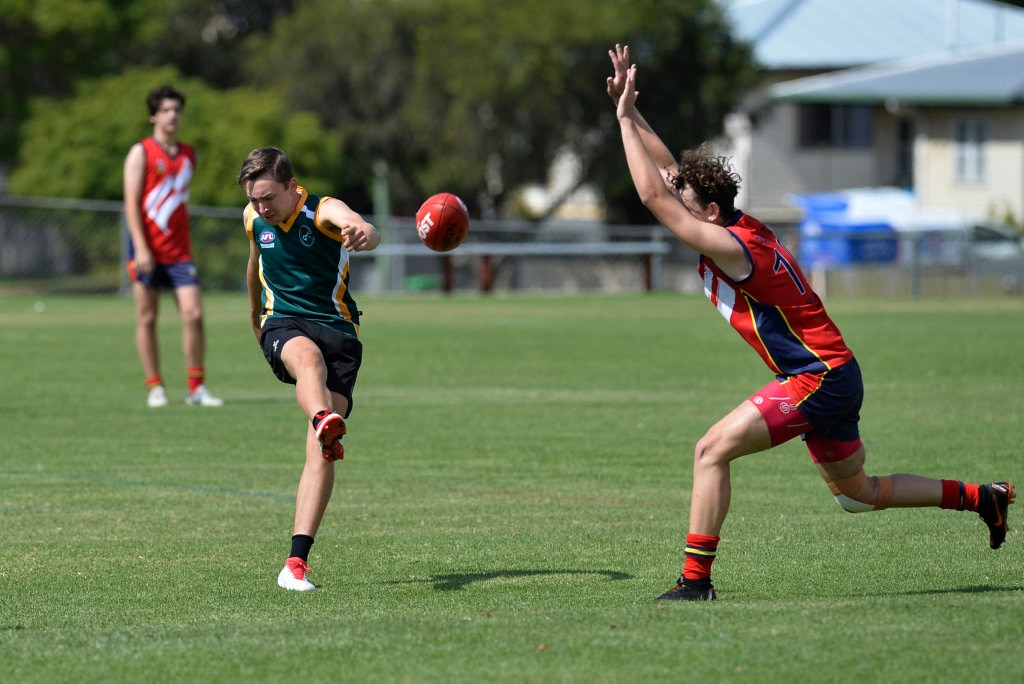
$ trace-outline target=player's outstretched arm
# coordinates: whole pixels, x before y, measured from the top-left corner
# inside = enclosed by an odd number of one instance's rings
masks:
[[[380,236],[374,225],[364,220],[360,214],[352,209],[344,202],[335,198],[329,198],[322,203],[318,210],[318,219],[321,223],[334,228],[342,237],[344,246],[350,251],[369,251],[375,249],[380,243]]]
[[[671,189],[671,175],[678,172],[678,164],[672,153],[639,111],[634,104],[631,114],[644,145],[660,170],[666,186]],[[616,44],[614,48],[608,52],[614,71],[613,75],[607,78],[607,92],[617,106],[624,89],[628,70],[631,66],[629,61],[630,53],[629,45]]]
[[[716,224],[703,221],[691,213],[677,197],[674,188],[666,186],[662,174],[646,144],[633,114],[638,93],[635,89],[636,65],[628,69],[623,91],[617,106],[617,112],[623,144],[629,170],[640,199],[659,221],[683,242],[699,253],[709,256],[721,266],[737,266],[740,271],[746,263],[745,252],[741,244],[726,230]]]

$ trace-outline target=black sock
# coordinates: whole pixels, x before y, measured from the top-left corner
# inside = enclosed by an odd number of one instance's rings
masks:
[[[297,534],[291,538],[291,548],[290,557],[298,557],[307,562],[310,549],[314,542],[314,538],[307,535]]]
[[[312,425],[315,431],[317,429],[321,421],[329,415],[330,410],[326,408],[316,413],[312,419]]]

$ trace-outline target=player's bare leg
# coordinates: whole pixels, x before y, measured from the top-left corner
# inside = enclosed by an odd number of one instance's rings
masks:
[[[159,304],[159,292],[140,283],[136,282],[132,284],[136,314],[136,325],[135,338],[136,346],[146,377],[151,378],[159,375],[159,353],[156,332],[156,326]]]
[[[152,407],[164,406],[167,402],[160,374],[159,348],[156,330],[159,306],[159,291],[135,281],[132,285],[136,321],[135,334],[135,343],[150,393],[147,404]]]
[[[278,583],[282,588],[304,591],[316,588],[308,580],[309,568],[307,562],[308,553],[321,523],[333,490],[335,473],[335,461],[325,458],[325,451],[313,422],[314,417],[327,409],[337,420],[348,411],[348,401],[340,395],[329,391],[326,386],[327,371],[322,354],[317,346],[308,338],[298,337],[287,341],[281,353],[282,360],[296,381],[295,389],[297,402],[310,422],[307,427],[304,467],[297,490],[291,554],[278,577]]]
[[[709,429],[695,447],[693,486],[690,509],[689,528],[691,532],[708,535],[718,535],[728,512],[731,497],[730,462],[744,455],[765,450],[771,446],[768,428],[759,410],[750,401],[745,401]]]
[[[205,354],[205,338],[200,288],[194,284],[175,289],[175,295],[183,328],[182,341],[184,357],[189,367],[203,367]]]
[[[993,549],[1000,548],[1010,528],[1007,522],[1008,506],[1015,501],[1014,485],[1005,481],[982,485],[954,480],[942,480],[911,474],[896,474],[881,476],[867,476],[864,469],[865,453],[863,447],[847,458],[836,463],[818,463],[818,469],[841,507],[850,512],[857,513],[891,508],[936,507],[953,510],[977,512],[989,529],[989,546]]]
[[[731,498],[730,462],[744,455],[768,449],[771,445],[768,427],[760,411],[749,401],[745,401],[710,428],[695,447],[693,485],[691,497],[689,530],[686,537],[685,565],[675,587],[658,597],[659,601],[712,601],[718,596],[711,582],[710,570],[717,550],[720,531],[728,512]]]
[[[942,480],[911,474],[898,473],[884,476],[867,476],[864,469],[865,451],[863,446],[850,456],[838,462],[816,464],[821,475],[844,508],[857,512],[861,510],[881,510],[887,508],[902,508],[939,506],[942,499]]]
[[[175,294],[182,326],[182,340],[183,352],[187,367],[189,390],[186,402],[193,405],[210,406],[220,406],[224,402],[210,393],[205,384],[205,343],[204,318],[199,285],[187,285],[175,289]]]
[[[281,360],[295,381],[295,391],[297,403],[309,420],[325,407],[334,410],[332,393],[326,387],[327,369],[321,352],[314,342],[306,337],[296,337],[287,341],[281,351]]]
[[[296,504],[293,534],[300,534],[315,538],[333,491],[336,464],[323,458],[319,441],[311,424],[307,430],[305,463],[296,494]]]

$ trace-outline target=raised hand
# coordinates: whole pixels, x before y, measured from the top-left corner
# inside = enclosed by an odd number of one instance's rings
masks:
[[[628,45],[624,46],[616,44],[614,50],[609,50],[608,53],[612,63],[614,71],[614,75],[606,79],[607,87],[607,92],[614,102],[618,103],[623,90],[623,86],[626,78],[626,71],[629,66],[629,62],[630,50]]]
[[[632,64],[625,72],[621,92],[617,101],[617,116],[620,120],[631,118],[635,112],[636,102],[639,93],[635,89],[637,66]]]

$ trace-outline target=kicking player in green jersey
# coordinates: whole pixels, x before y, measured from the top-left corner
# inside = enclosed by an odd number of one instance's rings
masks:
[[[380,243],[379,231],[340,199],[312,195],[296,181],[291,160],[278,148],[266,147],[253,150],[243,163],[237,180],[249,199],[243,217],[250,244],[247,278],[252,328],[277,379],[294,385],[298,404],[310,422],[307,430],[304,468],[298,485],[291,550],[277,582],[284,589],[306,591],[316,588],[309,580],[308,556],[333,490],[335,462],[344,457],[343,437],[353,401],[352,394],[362,358],[362,345],[358,337],[360,312],[349,290],[350,252],[374,250]]]

